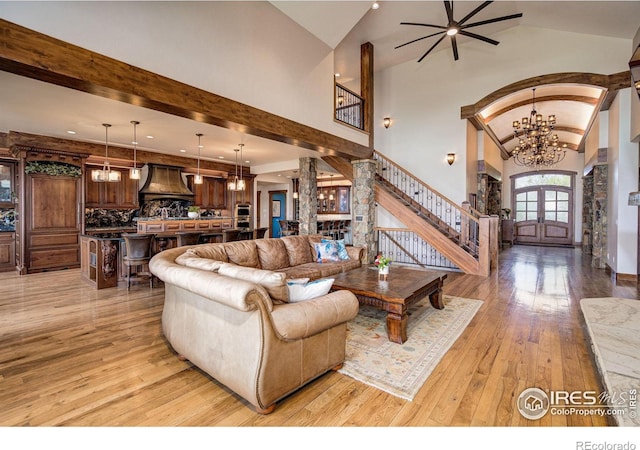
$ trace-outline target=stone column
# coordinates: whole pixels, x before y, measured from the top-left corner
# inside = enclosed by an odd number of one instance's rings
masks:
[[[374,188],[375,184],[376,164],[374,160],[366,159],[368,160],[358,160],[352,161],[354,178],[351,191],[353,208],[351,226],[354,246],[364,247],[367,251],[367,262],[372,263],[375,258],[377,249],[376,244],[376,237],[374,232],[375,222],[375,192]]]
[[[317,228],[317,159],[309,157],[301,157],[299,161],[300,176],[299,181],[299,235],[317,234]]]
[[[592,208],[593,212],[592,241],[592,259],[591,266],[595,268],[606,269],[607,265],[607,217],[608,171],[608,167],[605,163],[601,165],[595,165],[593,169],[593,204]]]
[[[592,246],[593,224],[594,215],[593,210],[594,203],[593,198],[593,174],[591,173],[587,176],[583,177],[583,199],[582,222],[582,250],[584,255],[592,255]]]

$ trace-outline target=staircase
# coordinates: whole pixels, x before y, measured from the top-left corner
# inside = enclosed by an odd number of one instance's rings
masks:
[[[492,268],[496,268],[498,249],[498,218],[483,215],[466,204],[459,206],[382,154],[374,152],[373,158],[377,163],[375,186],[375,194],[376,202],[404,224],[410,230],[440,253],[465,273],[483,276],[488,276]],[[354,177],[351,169],[345,164],[339,164],[335,161],[322,158],[350,179]]]

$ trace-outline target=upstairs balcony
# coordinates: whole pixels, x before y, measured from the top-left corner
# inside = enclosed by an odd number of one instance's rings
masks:
[[[338,83],[335,83],[335,120],[346,125],[363,131],[365,130],[364,111],[364,98]]]

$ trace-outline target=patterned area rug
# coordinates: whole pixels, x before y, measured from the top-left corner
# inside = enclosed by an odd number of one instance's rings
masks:
[[[406,342],[401,345],[388,341],[386,330],[386,313],[369,306],[361,306],[360,311],[356,318],[348,324],[346,350],[346,360],[340,372],[362,382],[404,399],[411,401],[442,358],[468,325],[482,304],[481,300],[444,296],[446,307],[441,310],[434,309],[426,298],[410,307]]]

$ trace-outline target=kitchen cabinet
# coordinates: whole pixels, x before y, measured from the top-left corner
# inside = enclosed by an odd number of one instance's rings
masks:
[[[25,254],[20,256],[25,260],[20,262],[20,267],[24,267],[27,273],[31,273],[57,269],[76,268],[80,266],[80,232],[81,178],[73,176],[53,176],[42,173],[29,173],[25,178],[26,197],[24,218],[25,224]]]
[[[350,195],[350,186],[335,186],[331,187],[326,186],[318,188],[318,196],[322,192],[324,195],[324,199],[318,198],[317,205],[317,214],[350,214],[350,206],[351,202]],[[334,199],[329,198],[331,191],[333,191]]]
[[[0,208],[14,208],[14,164],[8,162],[0,161]]]
[[[0,232],[0,272],[4,272],[8,271],[15,270],[15,233],[11,232]]]
[[[228,196],[228,192],[226,188],[226,180],[222,178],[204,177],[203,184],[197,185],[193,183],[193,177],[191,176],[186,178],[188,186],[194,194],[194,204],[203,209],[210,209],[223,210],[227,209]]]
[[[133,180],[129,179],[129,171],[126,169],[118,169],[112,168],[112,170],[118,170],[122,173],[120,182],[95,182],[91,180],[90,169],[87,169],[85,188],[85,206],[89,208],[128,209],[136,208],[138,204],[138,192],[139,180]]]

